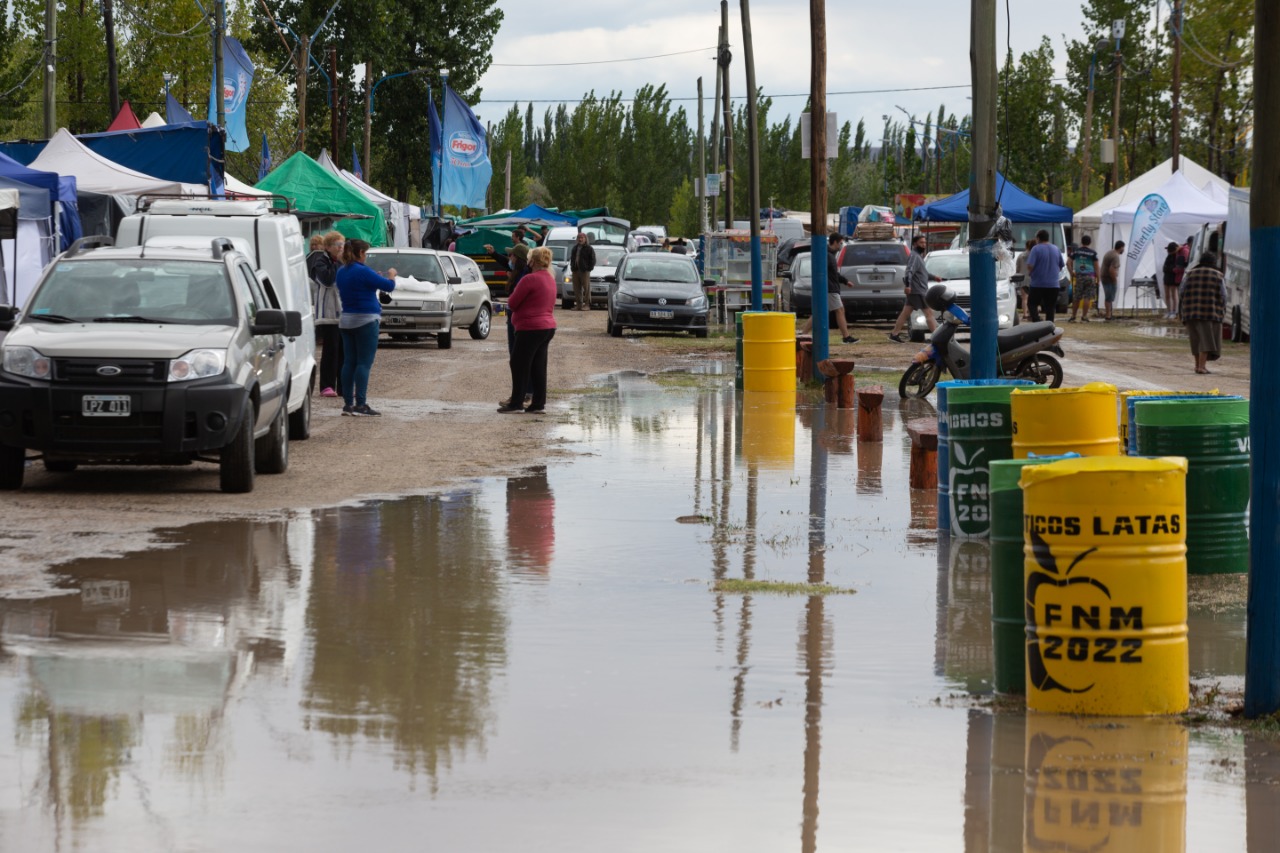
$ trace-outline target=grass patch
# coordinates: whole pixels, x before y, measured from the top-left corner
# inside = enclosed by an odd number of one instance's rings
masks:
[[[713,584],[713,591],[720,593],[739,594],[770,594],[812,596],[843,595],[855,594],[856,590],[823,583],[819,584],[807,583],[736,579],[720,579]]]

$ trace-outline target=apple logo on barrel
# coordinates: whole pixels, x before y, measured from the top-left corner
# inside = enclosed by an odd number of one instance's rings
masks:
[[[1029,533],[1034,558],[1041,570],[1030,572],[1026,580],[1026,620],[1028,628],[1027,659],[1029,679],[1036,689],[1043,691],[1057,690],[1068,693],[1083,693],[1093,688],[1093,684],[1081,687],[1071,687],[1059,681],[1049,672],[1049,661],[1063,660],[1063,636],[1037,634],[1036,639],[1030,639],[1032,629],[1054,620],[1047,618],[1040,620],[1037,605],[1037,592],[1044,586],[1063,588],[1085,585],[1094,588],[1110,602],[1111,594],[1107,586],[1094,578],[1083,575],[1069,576],[1084,559],[1097,550],[1096,546],[1078,554],[1064,572],[1060,572],[1056,560],[1048,544],[1033,528]],[[1045,604],[1046,613],[1063,605]],[[1074,652],[1071,659],[1076,659]]]

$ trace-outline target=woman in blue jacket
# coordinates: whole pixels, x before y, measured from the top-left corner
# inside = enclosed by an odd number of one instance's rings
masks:
[[[344,400],[343,415],[376,416],[381,413],[368,406],[366,399],[369,375],[376,353],[380,330],[381,305],[378,291],[394,291],[396,270],[388,269],[389,278],[384,278],[364,263],[370,245],[364,240],[352,239],[346,241],[343,258],[344,266],[337,272],[336,281],[343,309],[338,322],[343,344],[344,360],[341,373],[341,384]]]

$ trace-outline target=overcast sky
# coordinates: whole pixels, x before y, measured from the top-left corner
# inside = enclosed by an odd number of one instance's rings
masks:
[[[665,84],[670,95],[696,121],[696,80],[701,75],[708,111],[715,83],[714,47],[719,23],[719,0],[642,0],[633,4],[609,0],[554,0],[550,3],[498,0],[506,18],[494,41],[492,66],[482,79],[483,101],[474,108],[484,121],[498,121],[512,103],[534,100],[537,117],[557,101],[576,101],[593,88],[598,95],[617,90],[629,98],[644,83]],[[880,138],[885,113],[904,121],[900,106],[922,118],[943,103],[956,115],[969,113],[969,4],[966,0],[827,0],[828,106],[842,123],[865,117],[870,137]],[[809,4],[801,0],[754,0],[750,4],[757,82],[774,101],[773,117],[801,112],[809,89],[810,49]],[[1075,0],[1008,0],[1012,18],[1012,46],[1015,56],[1035,48],[1043,35],[1051,39],[1060,75],[1065,67],[1065,39],[1082,39],[1080,3]],[[739,0],[730,0],[731,92],[736,104],[746,93]],[[999,2],[998,40],[1003,57],[1007,27],[1004,2]],[[628,59],[664,54],[663,58],[584,65],[551,65],[557,63]],[[944,86],[962,87],[927,91],[868,92]]]

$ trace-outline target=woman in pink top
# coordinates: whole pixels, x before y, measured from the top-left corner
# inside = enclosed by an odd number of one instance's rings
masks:
[[[510,362],[512,382],[511,395],[506,404],[498,408],[499,413],[542,413],[545,409],[547,377],[547,353],[556,328],[553,311],[557,298],[557,289],[553,276],[548,272],[553,257],[549,248],[539,247],[529,252],[528,263],[531,271],[521,278],[507,300],[515,333],[515,343]],[[527,390],[532,396],[531,404],[527,410],[522,406]]]

